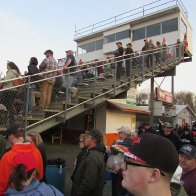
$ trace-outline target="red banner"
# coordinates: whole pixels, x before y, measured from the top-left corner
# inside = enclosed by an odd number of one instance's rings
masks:
[[[168,92],[157,87],[156,90],[156,94],[157,100],[162,101],[168,103],[173,103],[174,99],[172,95],[172,93]]]

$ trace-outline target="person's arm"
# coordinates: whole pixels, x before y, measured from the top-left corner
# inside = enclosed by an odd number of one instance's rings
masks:
[[[8,182],[11,170],[10,163],[10,161],[6,158],[8,158],[8,154],[5,154],[0,161],[0,195],[4,195],[5,192],[7,188],[8,184]]]
[[[45,58],[39,66],[39,68],[40,72],[44,71],[45,68],[46,70],[47,66],[47,59]]]

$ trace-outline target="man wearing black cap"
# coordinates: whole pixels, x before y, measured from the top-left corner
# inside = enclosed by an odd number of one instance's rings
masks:
[[[5,190],[8,188],[9,178],[13,165],[13,160],[16,155],[26,153],[32,153],[35,158],[36,162],[36,168],[39,173],[39,179],[42,179],[43,177],[43,163],[41,155],[39,151],[35,146],[34,144],[29,142],[25,142],[25,133],[24,129],[19,126],[18,124],[14,124],[14,125],[10,127],[7,131],[7,135],[10,143],[11,143],[12,147],[9,151],[5,153],[0,161],[0,195],[4,195]]]
[[[70,73],[72,74],[66,75],[64,76],[63,81],[63,86],[67,91],[68,89],[68,94],[65,95],[67,95],[66,100],[67,103],[70,103],[71,101],[71,95],[72,93],[76,94],[78,90],[77,85],[78,85],[78,81],[76,77],[77,73],[71,73],[76,71],[76,61],[74,56],[74,52],[71,50],[64,51],[66,52],[66,61],[64,65],[64,73],[67,74],[67,68],[69,72]]]
[[[40,109],[47,109],[51,101],[51,99],[52,89],[55,82],[55,77],[57,72],[55,71],[45,74],[43,74],[43,78],[44,76],[45,80],[41,81],[40,86],[40,104],[39,102]],[[53,51],[51,50],[46,50],[44,53],[46,57],[39,66],[40,72],[48,72],[50,71],[55,70],[58,68],[57,63],[53,56]]]
[[[179,165],[182,167],[182,171],[181,182],[184,187],[185,190],[189,196],[195,196],[196,194],[196,147],[192,145],[188,144],[187,145],[183,145],[180,149],[179,154]]]
[[[165,122],[162,126],[162,132],[161,130],[160,135],[166,138],[172,142],[176,148],[178,151],[180,147],[180,142],[178,138],[173,132],[173,125],[170,123],[169,122]]]
[[[126,61],[125,59],[126,69],[126,76],[129,77],[130,76],[130,72],[131,66],[130,68],[131,64],[131,57],[133,57],[133,55],[130,55],[134,53],[133,48],[132,50],[132,45],[133,44],[129,43],[125,46],[127,46],[125,53],[125,57]],[[133,63],[133,58],[132,61]]]
[[[149,134],[142,134],[134,139],[132,143],[132,147],[127,151],[124,152],[125,158],[125,169],[123,172],[123,177],[122,186],[128,191],[135,196],[171,196],[172,194],[170,189],[170,185],[171,179],[178,165],[178,153],[173,145],[170,141],[163,137],[161,137],[155,134],[147,133]]]
[[[114,53],[114,54],[116,58],[116,76],[118,80],[119,80],[122,74],[123,70],[122,63],[123,65],[123,56],[124,50],[122,46],[122,43],[121,42],[117,42],[116,44],[117,48]]]
[[[79,163],[78,164],[72,177],[73,182],[72,187],[71,196],[85,195],[86,196],[102,196],[103,189],[104,183],[104,176],[105,168],[104,153],[105,149],[100,147],[101,145],[103,148],[103,136],[102,134],[99,130],[93,129],[92,130],[88,130],[85,132],[84,143],[88,151],[88,155]]]

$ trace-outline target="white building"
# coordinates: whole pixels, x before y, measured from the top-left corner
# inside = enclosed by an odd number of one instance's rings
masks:
[[[189,45],[189,50],[192,54],[192,48],[190,44],[192,43],[192,29],[188,20],[187,12],[183,4],[176,0],[167,2],[160,0],[136,9],[127,12],[111,18],[83,28],[75,30],[75,38],[74,40],[77,44],[77,60],[81,59],[86,62],[96,59],[104,59],[112,54],[116,48],[116,42],[122,42],[124,49],[127,43],[132,42],[132,46],[134,51],[141,50],[144,44],[143,39],[153,39],[154,43],[158,41],[162,42],[164,36],[166,40],[167,44],[172,44],[176,43],[177,39],[183,40],[186,33]]]

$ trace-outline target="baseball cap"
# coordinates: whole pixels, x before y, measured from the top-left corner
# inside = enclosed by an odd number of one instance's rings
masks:
[[[96,129],[89,129],[91,130],[86,130],[85,133],[86,134],[91,136],[92,137],[96,139],[98,144],[102,143],[103,139],[103,135],[101,131]]]
[[[49,49],[50,50],[46,50],[44,53],[44,54],[48,53],[53,54],[53,51]]]
[[[130,45],[131,47],[132,45],[133,44],[129,43],[127,44],[126,45],[126,46]]]
[[[122,42],[116,42],[116,44],[122,44]]]
[[[68,53],[71,52],[69,53],[74,53],[73,50],[68,50],[64,52]]]
[[[35,158],[32,153],[20,153],[13,158],[13,163],[12,161],[13,167],[14,167],[19,164],[24,164],[26,166],[26,170],[25,171],[27,172],[37,167],[36,166]]]
[[[132,140],[132,145],[127,152],[125,150],[124,155],[133,160],[149,166],[153,168],[157,168],[167,173],[172,174],[174,173],[177,167],[179,162],[178,157],[178,153],[175,147],[174,146],[168,139],[158,135],[150,133],[145,134],[145,133],[134,138],[133,142]]]
[[[171,123],[167,122],[166,121],[163,125],[163,127],[170,128],[174,127],[173,126]]]
[[[19,124],[13,124],[12,126],[7,129],[6,134],[8,136],[12,135],[11,134],[15,135],[19,135],[22,136],[25,132],[26,131],[22,128],[21,127]]]
[[[192,145],[188,144],[185,145],[184,145],[180,148],[179,152],[182,153],[183,153],[189,156],[189,157],[196,158],[196,147]]]
[[[125,126],[121,126],[120,128],[117,128],[117,132],[120,133],[130,134],[131,130],[129,127]]]

